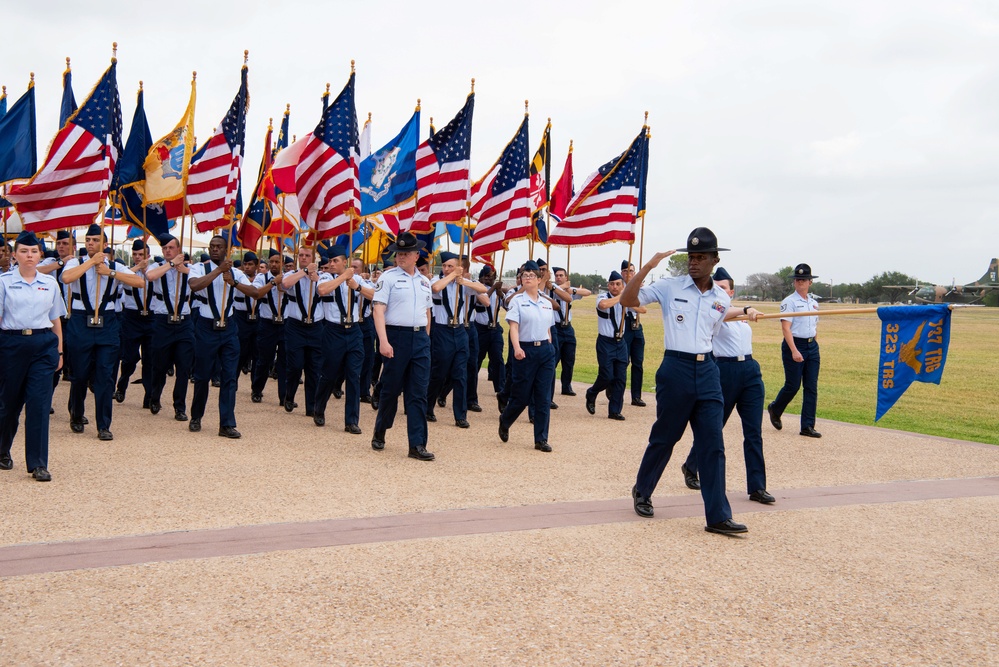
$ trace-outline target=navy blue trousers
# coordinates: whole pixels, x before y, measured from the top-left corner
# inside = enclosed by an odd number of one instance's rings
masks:
[[[803,358],[803,362],[795,362],[786,341],[781,346],[785,378],[785,382],[774,401],[773,409],[776,416],[782,415],[788,404],[793,400],[799,389],[803,387],[803,392],[800,425],[802,430],[815,425],[816,415],[818,379],[820,367],[819,345],[814,338],[810,344],[805,339],[795,338],[795,345]]]
[[[608,336],[598,335],[596,342],[596,351],[598,363],[598,375],[594,383],[586,392],[587,401],[595,401],[596,397],[604,390],[608,390],[609,406],[609,414],[622,413],[628,361],[627,350],[623,341]]]
[[[427,385],[430,375],[430,360],[431,348],[430,337],[425,330],[417,331],[387,327],[386,333],[389,344],[393,347],[394,356],[390,358],[382,357],[381,388],[379,396],[379,406],[374,427],[376,432],[385,432],[393,426],[398,406],[398,396],[403,392],[406,409],[408,442],[410,449],[427,444]]]
[[[467,402],[466,389],[469,348],[468,335],[463,325],[452,327],[435,323],[432,328],[431,335],[433,360],[427,397],[430,412],[432,412],[434,403],[449,379],[451,381],[454,392],[452,407],[455,420],[467,419]]]
[[[294,401],[304,370],[305,380],[305,406],[307,414],[314,414],[318,384],[322,369],[322,346],[324,321],[316,322],[310,325],[305,324],[298,320],[285,318],[285,348],[287,372],[285,401]]]
[[[250,321],[248,311],[238,311],[234,310],[232,314],[232,319],[238,326],[239,352],[238,367],[240,374],[243,368],[251,368],[256,357],[256,349],[257,331],[259,318]]]
[[[631,329],[632,320],[626,320],[624,331],[624,340],[631,369],[631,376],[630,381],[631,395],[633,399],[640,399],[642,395],[642,389],[644,377],[644,358],[645,342],[643,330],[641,326],[637,329]]]
[[[237,330],[238,324],[230,320],[225,330],[213,330],[213,320],[195,315],[195,364],[193,369],[194,389],[190,419],[202,419],[205,413],[213,370],[217,367],[220,373],[221,383],[218,402],[220,427],[236,427],[235,409],[237,382],[239,371],[239,338]]]
[[[17,431],[22,407],[25,414],[25,462],[28,473],[39,467],[48,468],[49,415],[53,391],[52,377],[58,364],[58,337],[51,331],[30,336],[0,335],[0,348],[4,361],[3,377],[0,381],[0,456],[10,456],[14,438]]]
[[[143,316],[136,310],[123,309],[121,316],[121,331],[120,335],[121,347],[121,362],[117,387],[118,392],[126,395],[130,380],[141,359],[141,376],[144,395],[144,403],[148,402],[150,393],[152,389],[153,367],[151,346],[152,338],[152,315]]]
[[[544,341],[539,347],[532,344],[521,345],[526,357],[521,360],[513,358],[512,369],[512,387],[511,396],[506,408],[500,417],[500,423],[507,428],[514,423],[526,407],[530,406],[534,422],[534,442],[544,442],[548,440],[551,396],[550,390],[555,371],[556,358],[554,345]]]
[[[168,323],[168,315],[153,315],[154,366],[153,387],[150,397],[150,402],[159,402],[166,383],[167,371],[171,366],[175,367],[173,398],[174,411],[186,411],[186,399],[194,353],[194,327],[191,314],[175,324]]]
[[[284,324],[275,322],[269,319],[261,318],[258,323],[257,340],[257,360],[253,368],[251,394],[263,394],[272,367],[276,367],[279,403],[283,404],[286,387],[286,363],[284,347]]]
[[[756,491],[767,488],[761,424],[765,397],[765,389],[759,365],[755,359],[741,362],[733,361],[719,361],[718,365],[724,403],[723,424],[726,424],[734,408],[738,410],[742,425],[743,437],[743,447],[747,478],[747,493],[751,494]],[[696,442],[692,447],[686,461],[686,467],[697,474]]]
[[[360,375],[360,394],[362,398],[369,397],[372,383],[372,372],[374,364],[374,360],[377,353],[377,336],[372,318],[368,317],[361,324],[362,337],[363,357]]]
[[[649,442],[638,471],[636,484],[639,495],[651,498],[673,451],[689,423],[693,431],[707,525],[718,523],[732,517],[731,508],[725,494],[725,455],[722,431],[724,403],[717,364],[712,360],[699,362],[665,356],[656,376],[656,419],[650,431]]]
[[[364,356],[363,335],[360,325],[354,324],[349,328],[327,321],[324,327],[322,354],[322,375],[317,392],[315,414],[319,416],[324,416],[329,399],[339,378],[345,380],[346,387],[344,409],[344,424],[358,424],[361,386],[361,368]]]
[[[570,323],[566,326],[557,326],[558,332],[558,347],[556,353],[556,363],[561,365],[560,381],[561,381],[562,392],[567,392],[572,391],[572,382],[576,352],[576,337],[574,329]]]
[[[503,336],[504,331],[500,325],[490,328],[489,326],[475,323],[478,342],[478,353],[474,376],[477,384],[478,372],[483,362],[488,356],[487,376],[492,382],[495,393],[502,393],[505,383],[505,368],[503,358],[503,349],[504,345]]]
[[[466,359],[466,395],[468,404],[478,403],[477,383],[479,366],[477,362],[479,355],[479,340],[478,331],[473,324],[466,328],[468,343],[468,351]]]
[[[116,313],[112,310],[103,314],[104,327],[100,328],[87,327],[88,316],[79,310],[68,319],[64,342],[64,354],[73,357],[73,376],[71,384],[70,407],[71,418],[81,420],[84,415],[84,403],[88,387],[88,382],[92,377],[97,429],[110,429],[112,418],[112,398],[115,388],[114,378],[119,359],[120,341],[120,324]]]

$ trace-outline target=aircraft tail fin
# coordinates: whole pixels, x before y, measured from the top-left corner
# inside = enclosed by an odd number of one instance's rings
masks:
[[[978,283],[987,285],[994,284],[999,284],[999,260],[996,258],[992,258],[989,265],[987,272],[979,279]]]

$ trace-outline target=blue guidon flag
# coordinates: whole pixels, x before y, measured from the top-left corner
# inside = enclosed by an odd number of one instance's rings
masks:
[[[950,337],[951,311],[946,303],[921,306],[878,307],[878,314],[882,323],[880,363],[876,422],[897,402],[913,381],[939,384],[944,370]]]
[[[416,191],[416,154],[419,142],[420,109],[417,109],[409,121],[394,139],[361,162],[359,168],[360,202],[362,215],[374,215],[395,207],[412,198]]]

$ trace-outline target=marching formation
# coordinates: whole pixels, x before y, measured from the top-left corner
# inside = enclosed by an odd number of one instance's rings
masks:
[[[261,403],[271,379],[275,408],[294,413],[300,383],[306,416],[325,428],[331,397],[343,398],[343,431],[358,436],[360,403],[369,403],[377,412],[370,446],[384,450],[403,395],[409,458],[433,462],[427,426],[450,399],[455,427],[468,429],[470,414],[479,413],[478,374],[484,360],[499,404],[498,435],[506,443],[526,408],[536,451],[553,452],[549,439],[558,364],[562,363],[561,394],[571,396],[576,340],[571,324],[571,305],[592,293],[569,284],[561,267],[551,271],[543,260],[527,261],[518,269],[515,284],[505,285],[487,264],[473,280],[467,257],[441,252],[441,272],[431,276],[424,242],[406,232],[388,249],[395,261],[371,272],[341,246],[300,248],[296,263],[272,249],[264,270],[252,251],[233,262],[221,235],[211,239],[207,256],[191,262],[172,235],[157,238],[164,256],[151,258],[143,241],[134,241],[132,267],[113,260],[99,225],[91,225],[78,257],[69,234],[59,236],[55,249],[43,258],[41,242],[29,231],[15,241],[12,266],[0,277],[0,346],[13,364],[3,376],[0,410],[0,468],[12,469],[11,449],[23,406],[26,414],[25,461],[31,475],[48,482],[47,448],[52,392],[60,377],[71,382],[68,416],[73,433],[86,433],[86,401],[91,394],[98,440],[112,440],[113,402],[124,403],[131,385],[141,386],[141,406],[158,415],[163,391],[172,376],[173,417],[196,433],[208,419],[210,385],[218,387],[218,436],[237,440],[236,395],[240,375],[247,375],[252,402]],[[767,490],[761,431],[764,391],[758,363],[752,357],[752,332],[744,319],[755,320],[762,313],[752,308],[732,308],[733,278],[718,265],[720,248],[712,231],[698,227],[687,240],[688,275],[644,284],[649,272],[675,251],[659,252],[635,274],[628,263],[609,274],[606,291],[596,295],[598,377],[585,393],[586,409],[594,415],[597,395],[607,393],[610,419],[623,420],[626,366],[641,374],[642,352],[635,344],[638,320],[651,302],[660,304],[664,325],[665,354],[656,375],[657,411],[632,493],[637,514],[653,517],[651,497],[675,446],[689,423],[694,433],[693,448],[681,468],[688,486],[702,491],[708,531],[724,534],[745,533],[746,526],[734,522],[725,493],[725,454],[721,429],[735,407],[742,420],[749,498],[762,503],[775,502]],[[815,413],[802,414],[802,435],[817,437],[809,421]],[[641,406],[641,384],[632,389],[632,405]],[[807,285],[811,270],[803,264],[799,280]],[[195,385],[188,415],[188,384]],[[808,366],[798,353],[790,362]]]

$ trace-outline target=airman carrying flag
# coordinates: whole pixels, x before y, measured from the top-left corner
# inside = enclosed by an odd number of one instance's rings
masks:
[[[946,303],[922,306],[878,307],[878,315],[882,322],[881,348],[876,421],[880,419],[897,401],[913,381],[940,384],[947,356],[950,334],[951,311]]]

